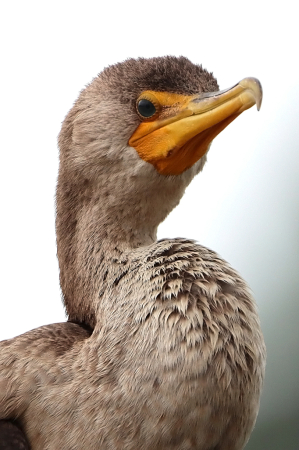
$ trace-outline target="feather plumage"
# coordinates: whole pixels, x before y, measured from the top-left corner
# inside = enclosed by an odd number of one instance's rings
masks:
[[[1,343],[0,380],[0,418],[18,418],[33,450],[80,449],[156,449],[241,450],[246,443],[256,419],[264,371],[265,349],[255,304],[245,282],[229,265],[214,252],[186,239],[156,241],[157,226],[179,202],[187,185],[204,166],[205,156],[179,176],[161,176],[151,164],[144,162],[126,142],[140,121],[129,100],[140,94],[140,80],[150,80],[157,66],[155,83],[163,89],[177,75],[177,82],[169,89],[184,93],[182,69],[188,74],[186,91],[204,92],[217,84],[213,76],[184,58],[153,59],[149,60],[129,61],[106,70],[83,91],[64,122],[60,136],[60,168],[57,192],[57,238],[61,283],[67,312],[71,320],[92,328],[92,333],[73,323],[49,325]]]

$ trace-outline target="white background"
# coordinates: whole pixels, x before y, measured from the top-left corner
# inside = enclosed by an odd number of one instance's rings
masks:
[[[263,105],[259,114],[254,107],[243,114],[214,140],[204,172],[193,181],[180,205],[160,227],[159,237],[190,237],[215,250],[232,264],[249,283],[257,300],[268,349],[267,375],[257,430],[271,423],[291,427],[288,436],[295,435],[290,422],[299,415],[299,358],[298,354],[299,340],[299,273],[298,207],[299,177],[299,115],[298,20],[293,1],[279,2],[216,0],[210,2],[190,1],[111,2],[91,1],[17,1],[3,2],[0,11],[1,64],[0,77],[1,101],[1,170],[1,247],[0,340],[10,338],[40,325],[66,320],[60,298],[55,242],[55,215],[54,200],[58,163],[57,137],[63,119],[81,89],[106,66],[130,57],[144,56],[183,55],[214,72],[222,89],[229,87],[248,75],[260,78],[264,89]],[[291,443],[279,447],[257,438],[255,448],[268,449],[295,450]]]

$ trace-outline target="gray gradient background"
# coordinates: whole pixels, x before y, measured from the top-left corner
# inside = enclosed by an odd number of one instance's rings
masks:
[[[57,137],[62,120],[83,86],[105,66],[132,56],[184,55],[214,72],[222,90],[247,76],[260,78],[264,88],[264,100],[260,113],[253,108],[242,115],[221,134],[213,143],[204,172],[193,181],[180,205],[159,228],[159,238],[180,236],[192,238],[216,251],[236,268],[249,283],[257,300],[268,352],[266,379],[257,424],[246,450],[299,450],[299,329],[298,325],[299,257],[298,223],[299,161],[299,97],[298,28],[295,2],[287,0],[280,4],[264,2],[216,1],[211,2],[187,1],[179,3],[168,2],[110,2],[103,8],[100,1],[70,2],[7,2],[0,7],[1,65],[0,77],[1,113],[1,274],[0,339],[6,339],[41,325],[65,320],[60,298],[55,243],[54,216],[54,195],[58,164]]]

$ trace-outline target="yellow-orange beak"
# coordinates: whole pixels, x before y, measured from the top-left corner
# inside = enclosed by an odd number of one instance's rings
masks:
[[[206,153],[212,140],[230,123],[241,113],[255,104],[259,111],[262,100],[262,88],[260,82],[254,78],[245,78],[235,86],[224,91],[188,96],[165,92],[146,91],[141,94],[138,100],[145,98],[150,100],[155,105],[157,112],[150,118],[143,121],[137,128],[129,140],[129,145],[134,148],[142,159],[152,164],[161,175],[178,175],[190,167]]]

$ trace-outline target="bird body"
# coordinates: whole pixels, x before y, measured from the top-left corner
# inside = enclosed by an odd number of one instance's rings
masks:
[[[12,397],[18,404],[21,424],[34,449],[56,449],[59,445],[66,449],[93,448],[156,448],[239,449],[244,445],[255,421],[263,375],[263,349],[256,311],[244,282],[229,266],[214,253],[187,240],[165,240],[140,251],[133,256],[119,255],[107,280],[107,288],[102,295],[102,307],[99,311],[99,324],[90,337],[86,331],[71,343],[69,336],[75,337],[76,324],[59,324],[35,330],[15,339],[14,344],[6,347],[13,362],[9,364],[9,380],[13,387]],[[130,266],[130,282],[124,279]],[[2,359],[5,352],[5,346],[1,351]],[[25,364],[27,373],[23,374]]]
[[[241,450],[246,443],[256,419],[264,372],[265,350],[254,301],[243,279],[214,252],[187,239],[156,240],[157,226],[179,202],[187,186],[204,165],[209,144],[206,137],[195,141],[199,159],[188,166],[186,159],[195,145],[181,144],[185,154],[183,171],[177,174],[181,156],[175,148],[171,152],[163,147],[168,137],[160,139],[162,127],[168,127],[172,107],[180,115],[177,97],[152,94],[157,91],[188,95],[188,103],[197,103],[196,92],[209,102],[203,93],[219,89],[212,75],[185,59],[168,57],[149,60],[131,60],[107,69],[84,90],[65,120],[60,136],[60,169],[57,190],[57,239],[61,286],[70,323],[49,325],[0,344],[0,419],[17,418],[33,450],[80,449],[162,449]],[[142,121],[136,112],[136,100],[146,89],[147,95],[142,100],[151,101],[155,96],[172,105],[161,108],[158,119]],[[154,134],[156,154],[148,153],[147,136]],[[136,143],[137,150],[127,142]],[[184,118],[190,113],[183,109]],[[160,106],[152,100],[156,110]]]

